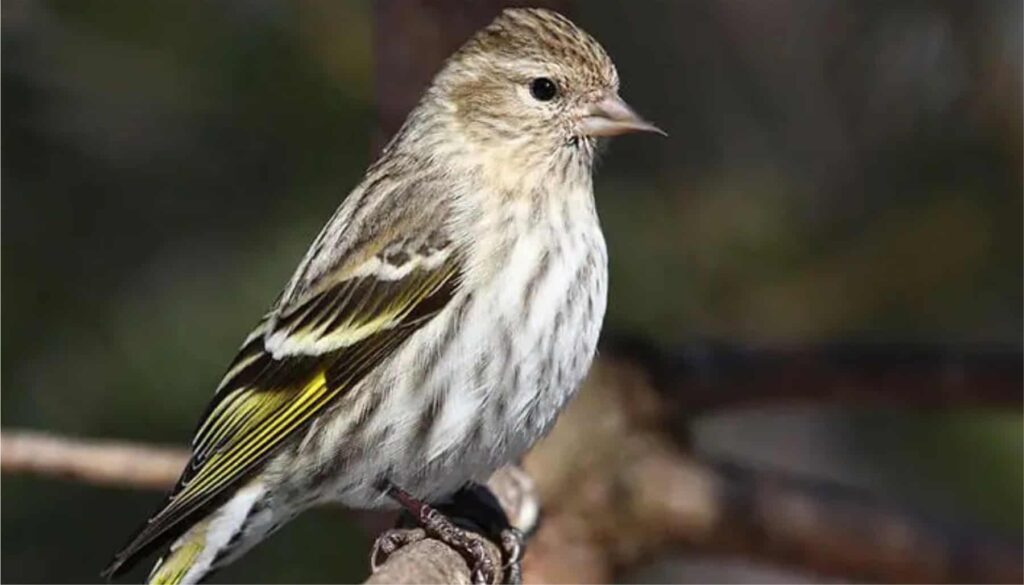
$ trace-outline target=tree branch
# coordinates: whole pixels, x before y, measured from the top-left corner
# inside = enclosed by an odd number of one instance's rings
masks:
[[[378,571],[374,573],[364,582],[368,585],[416,585],[424,583],[447,583],[461,585],[471,584],[470,570],[465,561],[456,551],[438,540],[426,539],[401,548],[392,555]],[[500,556],[493,544],[485,540],[486,545],[493,561],[500,567]]]
[[[587,480],[583,497],[547,517],[526,571],[530,582],[540,582],[533,570],[539,568],[550,579],[552,566],[557,566],[556,582],[583,571],[588,581],[606,582],[630,568],[670,551],[685,549],[757,559],[831,577],[883,582],[932,583],[980,582],[1019,583],[1024,577],[1019,545],[936,522],[836,486],[727,465],[704,464],[665,446],[651,446],[642,453],[634,453],[630,464]],[[595,515],[605,516],[599,522],[586,519]]]

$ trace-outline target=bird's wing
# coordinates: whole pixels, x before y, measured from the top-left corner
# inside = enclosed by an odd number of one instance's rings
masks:
[[[155,547],[186,530],[183,520],[213,504],[250,472],[268,459],[275,449],[390,355],[407,337],[441,311],[456,292],[461,268],[457,250],[441,235],[403,230],[404,236],[367,244],[343,254],[326,269],[308,270],[312,258],[308,256],[274,311],[267,315],[243,345],[224,378],[195,435],[191,459],[163,509],[151,518],[129,545],[119,553],[105,573],[112,577],[130,558]]]

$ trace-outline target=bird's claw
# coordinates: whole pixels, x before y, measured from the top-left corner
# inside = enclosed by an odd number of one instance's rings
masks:
[[[421,523],[427,534],[445,543],[458,552],[466,561],[470,569],[472,582],[476,585],[491,585],[499,582],[500,572],[492,559],[483,543],[483,538],[475,533],[458,527],[446,516],[434,508],[427,508],[420,518]]]
[[[510,585],[520,585],[522,582],[522,572],[521,563],[524,552],[524,547],[525,539],[523,533],[519,530],[515,528],[508,528],[501,531],[500,536],[500,543],[503,559],[504,581]]]
[[[460,551],[469,563],[471,571],[471,580],[474,585],[493,585],[501,582],[499,578],[501,575],[492,558],[487,552],[481,541],[479,536],[458,529],[471,544],[466,548]]]
[[[370,559],[372,572],[376,572],[387,560],[394,552],[405,546],[426,538],[426,532],[421,528],[396,528],[387,530],[376,539],[372,548]]]

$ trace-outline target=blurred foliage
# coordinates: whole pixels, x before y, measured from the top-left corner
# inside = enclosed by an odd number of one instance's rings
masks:
[[[1020,345],[1022,320],[1021,5],[1015,2],[920,1],[900,4],[830,1],[626,3],[579,1],[576,19],[604,43],[619,65],[625,98],[672,135],[668,140],[625,138],[613,144],[598,173],[598,199],[612,258],[608,328],[651,336],[666,344],[710,337],[743,343],[811,343],[828,338]],[[19,0],[3,4],[3,313],[2,424],[81,434],[183,443],[238,342],[276,294],[313,236],[368,164],[373,105],[369,3],[328,1],[106,2]],[[853,412],[840,424],[804,434],[805,442],[824,433],[859,470],[869,468],[907,499],[1020,533],[1022,417],[977,412],[922,415]],[[155,495],[4,477],[2,536],[3,581],[91,581],[113,551],[157,503]],[[269,582],[355,580],[365,571],[366,537],[338,512],[307,514],[216,580]],[[796,456],[782,447],[777,459]]]

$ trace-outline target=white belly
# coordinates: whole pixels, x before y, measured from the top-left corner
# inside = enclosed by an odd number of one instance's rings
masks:
[[[469,479],[485,480],[498,467],[519,458],[533,443],[546,433],[589,369],[595,350],[605,309],[606,289],[604,246],[586,253],[566,253],[557,259],[550,255],[550,265],[538,275],[537,269],[521,270],[478,294],[466,314],[467,330],[453,346],[452,358],[434,380],[420,404],[428,404],[432,392],[456,392],[459,398],[447,401],[431,434],[425,465],[438,465],[448,469],[429,472],[427,491],[444,493],[452,491]],[[512,252],[510,265],[538,267],[537,249],[526,240]],[[533,287],[528,301],[526,291]]]

